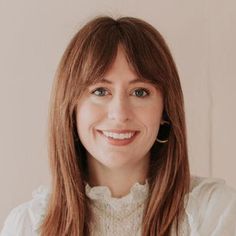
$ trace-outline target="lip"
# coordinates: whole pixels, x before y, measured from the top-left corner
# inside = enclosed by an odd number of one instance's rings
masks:
[[[133,142],[137,136],[139,132],[139,131],[123,130],[106,130],[106,132],[123,133],[131,132],[135,132],[133,136],[129,139],[121,139],[123,140],[114,139],[110,137],[108,137],[103,134],[101,130],[97,130],[100,136],[106,140],[109,144],[117,146],[122,146],[127,145]],[[104,129],[103,131],[105,131]]]
[[[111,129],[109,130],[97,130],[100,132],[104,132],[102,131],[107,132],[111,132],[120,134],[125,133],[130,133],[139,132],[136,130],[123,130]]]

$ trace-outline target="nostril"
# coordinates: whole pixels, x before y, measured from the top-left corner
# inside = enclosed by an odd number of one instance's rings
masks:
[[[109,113],[108,116],[109,119],[118,121],[119,122],[124,122],[130,120],[129,116],[125,114],[119,113]]]
[[[115,108],[111,109],[108,113],[108,118],[112,120],[116,120],[120,122],[123,122],[131,119],[131,113],[130,109],[116,109]]]

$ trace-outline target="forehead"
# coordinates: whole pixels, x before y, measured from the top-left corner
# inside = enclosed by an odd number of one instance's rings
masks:
[[[127,59],[125,52],[122,46],[118,46],[116,56],[113,62],[107,71],[106,71],[104,75],[98,82],[109,84],[112,84],[122,80],[130,84],[141,83],[150,83],[150,81],[138,75],[132,66]]]
[[[141,61],[138,65],[132,56],[128,56],[129,54],[126,48],[120,42],[117,47],[115,54],[112,60],[109,61],[111,62],[108,66],[104,71],[100,70],[101,73],[97,76],[93,73],[91,77],[88,77],[86,87],[100,83],[111,84],[120,84],[118,83],[127,84],[145,83],[156,87],[159,91],[160,87],[160,83],[158,82],[158,78],[154,77],[152,73],[143,64],[144,68],[140,68],[142,65]],[[149,73],[144,73],[148,76],[146,76],[142,73],[145,71]]]
[[[137,75],[134,69],[130,63],[129,63],[125,52],[123,47],[122,46],[118,46],[116,55],[114,60],[106,72],[106,76],[108,77],[112,74],[116,73],[121,75],[126,74],[127,74],[130,76],[134,76],[136,77]]]

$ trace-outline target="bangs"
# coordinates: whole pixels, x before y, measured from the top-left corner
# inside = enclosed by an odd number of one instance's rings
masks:
[[[81,69],[78,75],[80,85],[88,86],[101,80],[106,72],[112,64],[115,59],[117,52],[117,50],[120,39],[119,31],[116,30],[115,27],[101,27],[101,29],[97,29],[95,32],[91,32],[83,46],[83,51],[81,57]]]
[[[125,18],[118,19],[117,21],[112,19],[109,22],[106,17],[103,22],[102,20],[96,27],[92,26],[93,31],[90,31],[83,43],[83,49],[80,56],[81,60],[81,71],[77,74],[79,78],[78,82],[85,87],[98,82],[102,80],[105,74],[113,63],[116,57],[118,46],[121,45],[125,52],[127,61],[134,70],[138,77],[142,78],[143,80],[153,84],[162,90],[164,86],[166,75],[165,61],[160,52],[160,45],[158,48],[158,37],[155,38],[155,34],[152,34],[144,29],[143,24],[140,28],[138,24],[130,24],[130,22],[126,22]]]

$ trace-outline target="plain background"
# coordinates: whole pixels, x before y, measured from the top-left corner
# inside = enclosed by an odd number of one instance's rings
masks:
[[[125,16],[132,16],[142,18],[156,27],[162,34],[166,40],[171,50],[179,71],[184,94],[188,133],[189,155],[192,174],[226,179],[227,184],[236,188],[236,153],[235,149],[236,117],[235,105],[236,97],[235,69],[236,65],[236,2],[232,0],[186,0],[164,1],[122,0],[118,1],[108,0],[89,1],[43,0],[22,0],[18,1],[8,0],[0,0],[0,95],[1,116],[0,121],[0,186],[1,190],[0,221],[0,229],[4,220],[11,209],[21,203],[31,199],[31,192],[41,184],[50,185],[50,177],[47,159],[47,122],[48,106],[51,87],[55,71],[62,54],[70,39],[79,28],[89,20],[98,15],[109,15],[114,17]]]

